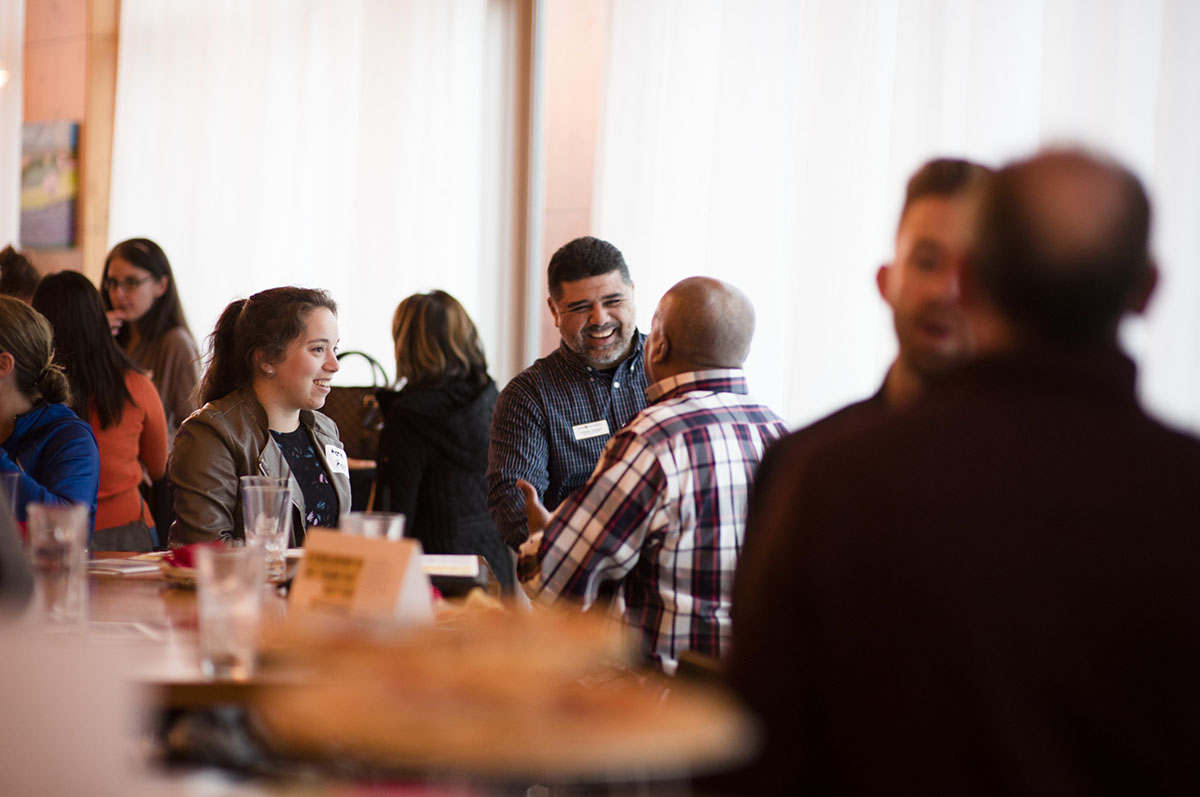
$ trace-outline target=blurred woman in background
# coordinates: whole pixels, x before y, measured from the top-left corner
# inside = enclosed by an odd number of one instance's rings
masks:
[[[28,305],[12,297],[0,295],[0,472],[20,472],[16,511],[18,520],[24,522],[27,503],[86,505],[94,520],[99,474],[99,458],[93,431],[66,405],[70,398],[69,382],[63,368],[54,359],[52,330],[48,321]]]
[[[498,535],[486,507],[486,474],[489,428],[497,396],[476,327],[460,303],[443,290],[409,296],[398,305],[392,322],[398,392],[380,394],[385,419],[378,452],[377,509],[405,514],[405,535],[420,540],[426,553],[483,555],[507,594],[514,588],[512,556]]]
[[[100,468],[93,550],[150,551],[159,545],[155,522],[139,490],[146,473],[151,481],[159,479],[165,474],[167,451],[166,423],[162,405],[152,382],[116,344],[110,334],[100,295],[89,280],[78,272],[64,271],[44,277],[33,296],[33,305],[53,326],[56,357],[63,366],[71,386],[73,411],[91,425],[100,453]]]
[[[302,546],[308,526],[338,528],[340,514],[351,510],[348,461],[335,423],[320,413],[338,365],[335,354],[338,337],[336,305],[324,291],[282,286],[231,303],[222,313],[210,338],[211,358],[200,389],[205,406],[182,423],[169,459],[169,472],[175,487],[175,520],[170,533],[171,546],[216,540],[244,540],[239,477],[250,475],[290,478],[293,515],[291,546]]]
[[[200,375],[200,361],[196,344],[187,324],[170,264],[163,250],[153,241],[142,237],[119,242],[107,255],[100,284],[102,297],[117,343],[150,378],[158,392],[164,410],[169,447],[180,423],[200,405],[197,390]],[[165,478],[154,482],[146,494],[159,531],[169,528],[173,518],[173,501],[170,482]]]
[[[101,280],[102,296],[117,343],[142,368],[146,370],[159,393],[166,417],[169,433],[172,437],[182,420],[199,406],[195,392],[200,376],[199,353],[186,321],[170,265],[163,250],[150,239],[136,238],[118,243],[107,255]]]
[[[40,274],[25,255],[18,252],[13,246],[7,245],[0,253],[0,294],[14,296],[29,305],[40,278]]]

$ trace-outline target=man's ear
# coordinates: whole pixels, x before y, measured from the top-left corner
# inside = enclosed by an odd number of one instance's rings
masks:
[[[888,296],[888,284],[890,277],[891,264],[885,263],[878,268],[876,275],[876,283],[879,294],[884,301],[890,304]]]
[[[548,296],[546,301],[557,329],[560,325],[559,313],[553,298]]]
[[[15,368],[15,359],[10,353],[5,351],[6,352],[0,352],[0,378],[8,376]]]
[[[1154,294],[1158,283],[1159,275],[1158,267],[1153,259],[1148,259],[1147,266],[1140,284],[1130,302],[1130,312],[1140,315],[1145,313]]]
[[[660,333],[649,339],[649,344],[646,354],[652,363],[662,363],[667,361],[670,355],[670,349],[671,345],[669,337],[664,333]]]

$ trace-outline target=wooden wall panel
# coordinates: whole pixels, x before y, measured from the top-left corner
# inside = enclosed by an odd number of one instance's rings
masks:
[[[81,270],[98,280],[106,244],[113,109],[119,0],[27,0],[24,51],[24,121],[78,121],[81,125],[80,150],[81,190],[77,216],[77,246],[71,249],[31,251],[31,259],[44,274],[63,269]]]
[[[560,246],[573,239],[590,233],[598,127],[604,88],[611,0],[550,0],[546,4],[545,80],[545,204],[543,228],[542,298],[546,296],[545,267],[550,257]],[[558,347],[560,336],[543,301],[533,311],[541,313],[541,347],[543,355]]]
[[[108,248],[108,226],[118,41],[119,0],[89,0],[85,101],[86,135],[81,145],[82,153],[83,185],[79,230],[84,272],[98,284],[103,268],[103,260]]]

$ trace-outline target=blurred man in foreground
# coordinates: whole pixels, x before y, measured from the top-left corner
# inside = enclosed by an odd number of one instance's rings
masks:
[[[968,356],[970,345],[961,303],[960,281],[963,262],[970,239],[974,199],[992,170],[967,160],[940,158],[925,163],[908,181],[896,235],[894,260],[880,267],[875,277],[879,294],[891,308],[899,351],[878,392],[871,398],[843,410],[852,412],[855,407],[880,411],[910,406],[928,386]]]
[[[1194,754],[1200,747],[1200,501],[1200,442],[1147,418],[1135,398],[1135,366],[1117,347],[1117,327],[1124,314],[1144,310],[1157,274],[1147,252],[1150,207],[1140,181],[1116,164],[1065,150],[1007,166],[983,189],[976,242],[964,270],[964,305],[980,357],[933,386],[916,407],[812,451],[804,473],[773,515],[793,533],[772,533],[753,585],[738,593],[731,681],[764,721],[768,745],[751,782],[757,792],[792,792],[798,784],[817,793],[1200,793]]]
[[[649,405],[612,438],[588,482],[549,518],[531,485],[521,481],[531,530],[545,529],[523,546],[519,574],[533,600],[549,604],[564,596],[590,607],[605,582],[622,585],[627,622],[640,630],[647,653],[668,672],[674,672],[680,652],[688,649],[717,657],[728,643],[733,574],[741,548],[747,499],[753,474],[767,444],[784,434],[785,425],[773,411],[749,397],[741,368],[749,352],[755,316],[748,298],[737,288],[714,279],[696,277],[681,281],[668,291],[658,305],[644,351]]]
[[[970,238],[975,198],[992,170],[968,160],[941,158],[924,163],[908,180],[896,235],[893,261],[880,267],[875,278],[879,294],[891,308],[899,351],[876,394],[845,407],[793,433],[768,451],[756,480],[747,529],[746,565],[752,568],[758,539],[779,524],[769,511],[780,504],[772,495],[790,493],[809,450],[846,432],[874,422],[891,412],[912,405],[929,386],[967,358],[971,346],[961,303],[960,278]]]

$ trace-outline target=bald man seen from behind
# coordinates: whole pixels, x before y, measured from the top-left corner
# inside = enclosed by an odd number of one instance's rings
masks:
[[[545,529],[523,546],[519,574],[530,597],[545,605],[568,599],[590,608],[605,583],[618,584],[624,596],[626,621],[640,632],[647,655],[667,672],[675,671],[680,653],[688,649],[718,657],[728,648],[733,574],[742,547],[747,500],[754,472],[767,445],[787,431],[778,415],[749,396],[742,367],[749,352],[754,329],[754,310],[748,298],[736,287],[712,278],[692,277],[673,286],[660,301],[644,348],[648,405],[611,439],[589,481],[550,516],[538,502],[533,487],[521,481],[531,530]]]
[[[1136,399],[1136,366],[1118,347],[1120,319],[1144,309],[1157,279],[1148,251],[1150,203],[1138,178],[1117,163],[1078,151],[1051,151],[1005,167],[983,188],[975,236],[963,270],[963,304],[978,356],[937,382],[915,407],[815,451],[789,494],[781,494],[770,546],[738,594],[730,680],[764,722],[767,748],[740,785],[757,794],[1200,794],[1200,576],[1200,441],[1149,418]]]

